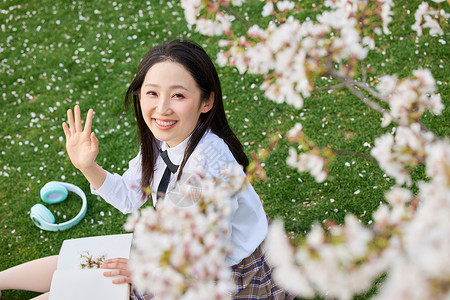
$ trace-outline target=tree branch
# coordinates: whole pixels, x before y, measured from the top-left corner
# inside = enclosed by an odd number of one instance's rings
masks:
[[[251,24],[246,20],[239,15],[230,8],[229,7],[222,4],[219,4],[219,7],[235,17],[240,21],[248,28],[252,27],[251,26]]]
[[[324,90],[337,89],[343,87],[344,87],[346,86],[342,83],[341,83],[334,85],[330,86],[326,86],[315,88],[314,89],[312,92],[316,92]]]
[[[387,100],[380,94],[372,88],[367,85],[366,83],[357,81],[352,79],[351,78],[352,84],[353,84],[359,88],[360,88],[367,92],[374,97],[384,102],[387,102]]]
[[[368,98],[359,90],[354,87],[357,86],[362,89],[366,91],[373,96],[378,99],[385,101],[384,97],[383,97],[378,93],[374,90],[367,86],[366,84],[358,82],[347,76],[343,76],[333,68],[327,64],[327,69],[330,74],[337,80],[341,82],[344,86],[348,88],[350,92],[356,96],[367,105],[371,108],[378,112],[382,114],[389,114],[389,111],[382,107],[377,103],[373,101]]]
[[[362,101],[371,108],[380,113],[384,115],[385,114],[391,116],[392,120],[400,124],[402,123],[398,121],[398,119],[393,117],[390,113],[390,111],[382,107],[377,103],[371,100],[367,97],[359,90],[355,86],[365,91],[374,97],[384,102],[387,102],[387,100],[377,92],[366,84],[355,80],[348,76],[342,76],[339,72],[332,68],[330,63],[327,63],[326,67],[331,76],[342,83],[343,86],[347,87],[348,90]],[[435,140],[442,140],[437,135],[424,124],[420,120],[416,120],[416,123],[420,125],[422,131],[427,132],[432,134]]]

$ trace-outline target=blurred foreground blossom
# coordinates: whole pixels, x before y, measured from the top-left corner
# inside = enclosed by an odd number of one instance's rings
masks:
[[[134,243],[130,263],[133,274],[133,282],[139,290],[152,293],[158,299],[230,299],[234,284],[231,274],[231,270],[225,260],[226,256],[230,254],[229,229],[231,210],[231,200],[235,194],[244,188],[247,182],[245,176],[240,175],[242,171],[231,168],[224,175],[225,180],[210,178],[199,175],[198,187],[195,191],[195,195],[190,194],[193,190],[189,188],[179,190],[187,197],[196,197],[196,201],[188,206],[180,206],[172,201],[166,199],[157,203],[156,209],[149,207],[144,209],[130,217],[124,227],[128,230],[134,230]]]

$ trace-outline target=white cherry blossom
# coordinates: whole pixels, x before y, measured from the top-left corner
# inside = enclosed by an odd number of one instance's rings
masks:
[[[260,14],[270,20],[267,27],[249,26],[246,35],[233,36],[227,32],[232,28],[217,21],[217,13],[212,14],[215,22],[198,26],[199,15],[192,23],[193,18],[198,12],[198,2],[190,1],[192,5],[184,10],[189,23],[208,34],[228,34],[229,40],[219,42],[224,49],[219,53],[217,61],[220,66],[228,65],[235,66],[241,74],[250,73],[264,75],[264,80],[260,87],[267,98],[277,103],[287,103],[299,109],[314,90],[314,78],[330,76],[349,88],[359,99],[367,101],[356,92],[366,92],[381,102],[386,102],[387,106],[368,105],[383,115],[382,127],[393,124],[394,130],[377,138],[370,152],[386,174],[395,179],[395,185],[385,196],[385,200],[372,215],[372,226],[365,226],[355,216],[347,215],[344,224],[325,228],[315,223],[299,247],[293,247],[286,236],[282,222],[276,221],[272,224],[265,244],[269,262],[276,266],[273,275],[286,289],[302,297],[310,298],[317,294],[332,298],[351,299],[354,295],[368,290],[375,279],[386,272],[387,276],[379,288],[376,299],[446,299],[450,297],[448,286],[450,242],[450,228],[447,223],[450,218],[450,147],[447,139],[442,140],[422,125],[421,119],[427,111],[437,115],[442,113],[444,106],[431,72],[426,69],[416,69],[409,78],[401,78],[395,74],[382,76],[374,87],[365,82],[359,82],[352,76],[370,51],[377,50],[377,38],[373,34],[390,34],[389,26],[393,19],[394,0],[377,0],[374,6],[367,0],[324,0],[327,9],[313,18],[300,21],[289,15],[289,10],[296,9],[292,1],[267,1]],[[300,172],[308,171],[319,182],[326,180],[328,159],[317,149],[303,149],[304,153],[297,153],[298,148],[290,147],[286,163]],[[450,16],[444,9],[436,9],[424,1],[414,13],[415,23],[412,27],[420,37],[425,29],[431,35],[443,35],[441,26]],[[425,165],[427,182],[414,182],[410,171],[421,164]],[[302,127],[299,123],[286,134],[290,142],[299,143],[303,138]],[[366,27],[355,16],[363,17],[373,23]],[[432,0],[438,4],[444,0]],[[222,1],[226,6],[230,1]]]
[[[196,203],[189,206],[179,206],[168,200],[158,202],[156,210],[151,207],[146,208],[129,218],[126,226],[126,230],[134,230],[134,243],[130,263],[133,274],[133,282],[140,291],[149,292],[161,299],[224,299],[231,299],[233,287],[231,272],[225,259],[231,250],[228,238],[229,234],[229,221],[231,217],[231,199],[235,193],[243,189],[247,181],[240,173],[240,169],[229,168],[225,170],[227,181],[202,176],[200,192]],[[180,189],[181,192],[189,190]]]

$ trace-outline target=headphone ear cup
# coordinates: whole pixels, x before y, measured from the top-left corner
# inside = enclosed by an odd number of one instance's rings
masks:
[[[45,184],[40,191],[40,195],[42,200],[47,203],[52,204],[61,202],[66,199],[68,195],[68,191],[65,186],[57,182],[50,182],[46,184]]]
[[[31,208],[30,212],[30,216],[32,220],[37,226],[41,228],[41,223],[45,222],[48,223],[53,224],[55,223],[55,219],[54,215],[50,212],[50,210],[41,204],[36,204]]]

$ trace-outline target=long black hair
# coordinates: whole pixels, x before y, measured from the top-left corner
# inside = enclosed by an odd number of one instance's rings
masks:
[[[175,40],[169,43],[157,46],[148,51],[141,61],[134,79],[131,83],[126,93],[125,100],[125,105],[128,106],[132,100],[139,132],[139,136],[141,145],[142,167],[141,190],[145,190],[149,186],[153,179],[156,160],[159,154],[159,146],[158,141],[148,127],[144,120],[140,105],[140,93],[143,82],[148,71],[152,66],[158,63],[168,61],[179,63],[189,72],[196,82],[201,91],[200,100],[202,103],[210,98],[211,93],[214,93],[214,100],[213,107],[207,112],[200,115],[198,122],[188,142],[181,165],[179,169],[178,180],[180,179],[185,164],[207,130],[209,129],[225,141],[236,160],[245,170],[249,163],[248,159],[243,150],[243,146],[238,139],[229,126],[224,109],[220,81],[216,70],[210,58],[207,54],[200,46],[193,42],[184,40]]]

